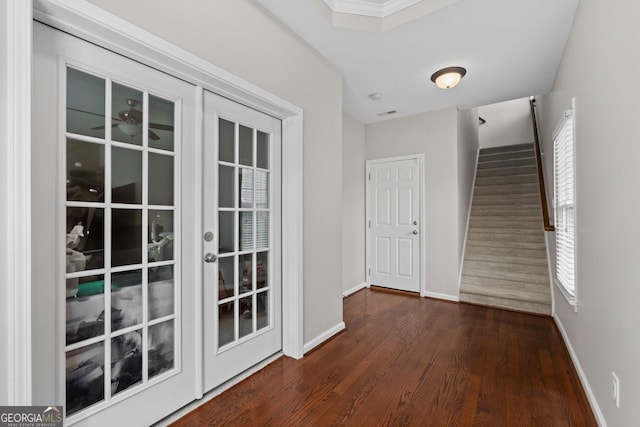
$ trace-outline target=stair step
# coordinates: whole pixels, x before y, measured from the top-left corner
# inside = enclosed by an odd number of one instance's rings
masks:
[[[467,243],[467,247],[473,246],[480,247],[504,248],[519,249],[527,249],[542,250],[546,250],[544,241],[540,242],[525,242],[509,240],[474,240],[469,238]]]
[[[528,205],[535,205],[540,203],[540,197],[536,194],[517,194],[513,195],[474,195],[472,202],[475,206],[490,205],[519,205],[523,204]]]
[[[488,185],[479,186],[474,188],[474,195],[506,195],[529,194],[539,195],[539,187],[537,183],[527,183],[525,184],[510,184]]]
[[[479,154],[479,161],[505,160],[509,159],[535,157],[535,152],[532,148],[531,150],[524,150],[508,152],[487,154]]]
[[[469,224],[470,229],[493,229],[497,230],[501,229],[518,230],[543,230],[543,223],[539,218],[532,221],[521,220],[517,219],[509,219],[487,220],[486,217],[478,217],[478,219],[472,217]],[[489,217],[493,219],[497,217]],[[510,216],[505,218],[511,218]]]
[[[499,262],[489,261],[465,260],[463,274],[466,275],[468,271],[485,271],[489,278],[490,277],[494,277],[493,273],[512,273],[522,275],[527,275],[531,274],[535,275],[548,276],[548,268],[544,265],[533,265],[517,263],[511,263],[503,261]]]
[[[478,170],[487,169],[503,168],[519,166],[536,166],[535,159],[530,157],[528,158],[521,158],[501,160],[479,160],[478,165]]]
[[[550,288],[549,283],[543,283],[545,284],[531,282],[515,281],[502,279],[490,278],[478,276],[470,276],[462,275],[461,292],[466,292],[466,286],[473,285],[477,287],[485,287],[529,292],[542,294],[546,294],[550,301]]]
[[[507,255],[502,254],[498,255],[479,252],[465,252],[464,265],[466,266],[468,262],[501,263],[506,263],[513,265],[538,266],[547,269],[547,261],[546,256],[535,256],[535,257]]]
[[[468,303],[504,309],[536,314],[549,315],[551,314],[551,305],[525,301],[519,301],[512,299],[499,298],[481,295],[462,293],[460,295],[460,301]]]
[[[537,289],[531,290],[523,288],[512,282],[507,282],[514,285],[507,287],[501,287],[495,283],[490,286],[479,285],[468,283],[464,283],[460,292],[471,294],[500,298],[547,304],[552,303],[548,286],[540,285]]]
[[[476,189],[486,185],[502,185],[525,184],[537,184],[538,182],[537,172],[534,174],[506,175],[500,176],[478,177],[476,179],[475,187]]]
[[[541,263],[544,261],[545,265],[547,259],[546,248],[542,247],[541,249],[531,249],[523,248],[515,249],[511,247],[504,247],[482,246],[475,245],[468,243],[465,249],[465,259],[488,260],[495,258],[499,258],[507,262],[519,262],[516,260],[522,260],[521,262]]]
[[[523,204],[518,206],[510,205],[481,205],[483,206],[472,205],[471,216],[472,219],[482,216],[517,216],[528,217],[537,215],[541,215],[541,209],[539,203],[527,205]]]
[[[527,165],[523,166],[516,166],[500,168],[486,169],[477,169],[477,177],[482,178],[492,176],[506,176],[519,175],[532,174],[537,173],[537,169],[535,165]]]
[[[480,155],[486,154],[490,154],[510,152],[520,151],[527,150],[533,150],[534,148],[533,143],[524,143],[526,144],[521,144],[505,146],[482,148],[480,150]]]
[[[469,229],[468,234],[468,240],[473,241],[500,242],[534,243],[540,243],[544,245],[544,234],[540,231],[535,230],[535,233],[529,234],[530,233],[525,233],[519,230],[506,230],[502,231],[496,230],[488,231],[480,231],[473,229]]]
[[[484,277],[490,279],[499,279],[508,281],[544,284],[549,284],[549,278],[548,273],[544,274],[530,273],[522,273],[499,271],[491,271],[482,269],[468,268],[464,268],[463,272],[463,276],[471,276]]]

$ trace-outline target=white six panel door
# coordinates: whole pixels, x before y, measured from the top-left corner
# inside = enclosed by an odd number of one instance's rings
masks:
[[[370,284],[390,288],[414,292],[420,292],[420,170],[417,158],[395,161],[371,163],[369,170],[370,176],[369,189],[370,241]]]

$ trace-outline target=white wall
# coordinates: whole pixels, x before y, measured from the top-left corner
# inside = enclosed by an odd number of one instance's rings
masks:
[[[464,253],[463,254],[471,199],[474,182],[474,176],[477,160],[479,141],[478,111],[474,108],[458,112],[458,120],[457,139],[458,143],[457,150],[458,161],[457,165],[458,175],[458,225],[459,233],[458,237],[459,253],[459,264],[461,270]]]
[[[365,238],[366,228],[365,201],[366,184],[365,175],[366,171],[365,150],[365,125],[361,123],[349,115],[343,113],[342,154],[342,175],[343,179],[342,194],[342,248],[343,256],[342,289],[345,292],[363,284],[366,280],[365,271]]]
[[[528,143],[532,143],[534,139],[530,113],[529,98],[523,98],[484,106],[478,108],[478,115],[488,121],[479,127],[479,135],[480,147],[484,148]]]
[[[7,227],[8,222],[7,201],[7,154],[8,136],[6,131],[7,127],[7,69],[8,65],[7,50],[7,2],[2,1],[0,5],[0,20],[2,31],[0,31],[0,101],[0,127],[3,131],[0,135],[0,180],[0,236],[7,236],[9,231]],[[0,386],[0,405],[8,405],[9,380],[8,375],[8,355],[9,345],[8,326],[9,322],[7,317],[8,311],[7,289],[9,284],[8,262],[12,259],[7,252],[6,239],[0,247]]]
[[[307,343],[342,322],[342,174],[341,119],[342,87],[341,73],[296,36],[255,3],[249,0],[183,0],[177,3],[173,0],[91,0],[99,5],[236,75],[302,108],[304,113],[304,339]]]
[[[577,185],[576,209],[577,221],[577,267],[578,311],[574,312],[555,288],[555,314],[565,331],[607,426],[637,426],[640,418],[640,313],[638,306],[640,299],[639,269],[640,241],[638,230],[640,214],[640,198],[638,188],[640,180],[640,122],[637,118],[640,84],[636,76],[640,75],[640,27],[636,24],[640,11],[640,2],[633,0],[610,2],[595,0],[580,0],[571,35],[551,93],[540,98],[541,136],[544,144],[546,173],[551,174],[553,153],[551,136],[563,110],[570,106],[572,96],[576,98],[576,163]],[[616,407],[610,396],[612,370],[620,379],[620,408]]]
[[[366,141],[366,159],[374,159],[424,153],[426,225],[423,229],[426,241],[426,286],[427,292],[458,298],[458,277],[459,235],[458,204],[457,113],[456,107],[367,125],[365,129]]]

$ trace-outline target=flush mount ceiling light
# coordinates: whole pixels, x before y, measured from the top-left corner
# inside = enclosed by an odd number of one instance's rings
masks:
[[[456,86],[465,75],[467,70],[463,67],[455,66],[451,67],[444,68],[435,72],[431,77],[431,81],[435,83],[439,88],[444,89],[450,89]]]

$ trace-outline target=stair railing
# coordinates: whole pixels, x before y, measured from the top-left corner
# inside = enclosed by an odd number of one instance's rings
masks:
[[[544,227],[544,231],[555,231],[555,227],[550,221],[549,207],[547,201],[545,183],[544,179],[540,146],[537,117],[535,107],[535,100],[532,96],[530,100],[530,105],[531,115],[534,137],[534,147],[536,158],[538,176],[538,180],[540,193]]]

